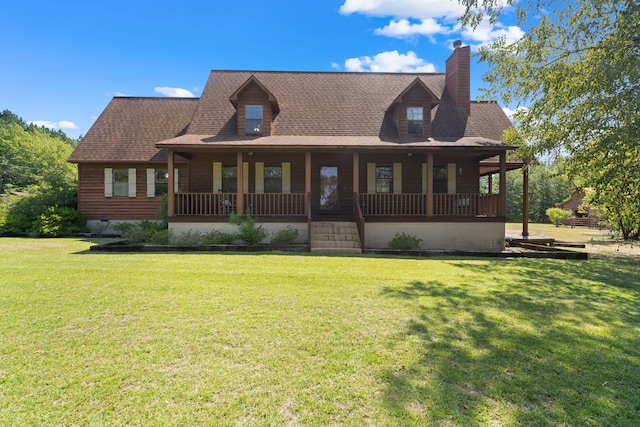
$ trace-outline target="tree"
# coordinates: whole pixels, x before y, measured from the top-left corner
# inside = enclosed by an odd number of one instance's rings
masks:
[[[640,140],[640,116],[636,113],[640,102],[640,5],[636,0],[579,0],[572,2],[549,0],[526,0],[516,3],[516,15],[522,26],[529,20],[538,20],[527,28],[522,39],[509,45],[503,37],[480,51],[480,58],[490,66],[484,78],[490,85],[487,93],[501,98],[506,104],[524,107],[516,116],[516,126],[535,154],[561,153],[569,157],[567,172],[580,180],[579,185],[594,187],[594,201],[603,205],[611,223],[627,237],[636,238],[640,235],[640,215],[636,214],[640,191],[636,176],[640,171],[640,154],[637,147]],[[494,20],[501,14],[504,0],[460,0],[468,9],[463,21],[476,26],[484,16]],[[506,0],[512,6],[516,0]]]

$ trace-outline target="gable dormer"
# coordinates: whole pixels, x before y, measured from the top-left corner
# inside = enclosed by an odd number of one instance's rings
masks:
[[[253,75],[244,83],[231,95],[229,99],[236,109],[237,113],[237,132],[239,136],[271,136],[273,118],[278,114],[279,110],[277,98]]]
[[[431,138],[431,109],[439,103],[439,99],[425,84],[422,80],[416,78],[393,102],[389,110],[391,116],[396,126],[398,132],[398,136],[402,137]]]

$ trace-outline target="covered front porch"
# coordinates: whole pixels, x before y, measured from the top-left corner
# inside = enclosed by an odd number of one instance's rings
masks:
[[[461,219],[477,221],[504,220],[506,208],[506,152],[492,153],[430,152],[344,152],[264,153],[249,151],[238,151],[234,153],[179,153],[187,161],[177,165],[173,151],[169,156],[168,216],[170,222],[187,220],[225,222],[232,212],[242,215],[246,212],[264,220],[293,222],[329,219],[337,217],[356,220],[360,217],[368,221],[457,221]],[[484,176],[499,176],[499,192],[493,193],[491,184],[481,189],[480,178]],[[497,157],[498,163],[495,168],[480,167],[483,160]],[[269,186],[267,180],[273,181],[272,169],[279,184]],[[180,180],[172,175],[181,169]]]

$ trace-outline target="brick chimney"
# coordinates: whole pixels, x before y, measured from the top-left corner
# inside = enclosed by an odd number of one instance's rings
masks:
[[[462,47],[462,43],[459,39],[453,43],[454,49],[452,54],[446,61],[446,78],[445,89],[451,98],[457,106],[463,108],[469,113],[470,111],[470,46]]]

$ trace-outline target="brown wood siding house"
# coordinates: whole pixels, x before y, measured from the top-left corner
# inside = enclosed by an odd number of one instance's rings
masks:
[[[212,71],[200,99],[114,97],[68,160],[79,165],[79,209],[93,224],[158,218],[161,194],[168,194],[169,225],[174,231],[226,229],[230,212],[249,212],[272,232],[292,225],[300,230],[301,239],[314,249],[313,241],[332,238],[320,235],[329,223],[340,223],[335,230],[353,226],[357,239],[356,250],[386,247],[396,233],[403,232],[422,238],[425,249],[502,250],[504,243],[506,187],[502,184],[499,194],[483,194],[480,190],[480,176],[498,174],[504,184],[506,171],[519,166],[506,160],[506,154],[512,147],[499,141],[503,132],[511,124],[497,103],[470,101],[469,47],[457,45],[447,63],[446,73],[379,73]]]

